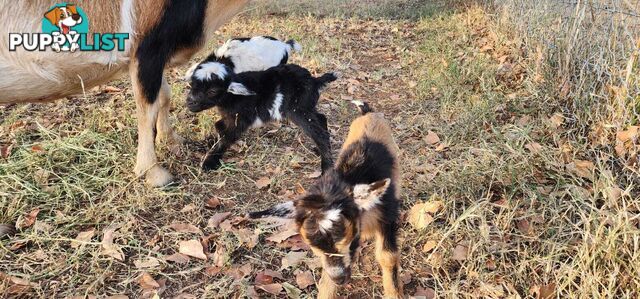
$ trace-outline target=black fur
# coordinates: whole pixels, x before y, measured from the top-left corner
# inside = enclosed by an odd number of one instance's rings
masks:
[[[203,27],[206,12],[207,0],[192,0],[188,1],[180,0],[167,0],[167,5],[159,22],[141,41],[136,53],[136,57],[138,61],[138,78],[141,84],[144,95],[149,103],[155,102],[161,86],[164,68],[171,57],[177,50],[196,46],[203,42]]]
[[[220,161],[225,151],[241,137],[242,133],[251,127],[258,118],[263,124],[274,120],[268,110],[273,109],[277,94],[283,94],[282,102],[278,112],[282,118],[287,118],[300,127],[304,133],[314,140],[320,152],[323,172],[333,165],[328,129],[325,116],[319,113],[316,108],[320,94],[319,89],[336,77],[326,75],[319,78],[312,77],[308,70],[296,65],[280,65],[264,71],[235,74],[227,67],[228,76],[222,80],[214,74],[212,80],[199,80],[195,74],[192,80],[192,89],[187,100],[187,106],[193,112],[198,112],[216,106],[222,117],[216,125],[221,139],[207,155],[202,165],[204,169],[216,169],[221,165]],[[231,83],[241,83],[255,95],[236,95],[227,91]]]

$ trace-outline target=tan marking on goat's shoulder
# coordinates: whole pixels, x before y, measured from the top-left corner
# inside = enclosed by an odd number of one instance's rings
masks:
[[[370,210],[363,214],[360,220],[361,228],[361,235],[364,240],[368,240],[371,239],[378,233],[382,230],[381,224],[382,212],[379,206],[371,210]]]

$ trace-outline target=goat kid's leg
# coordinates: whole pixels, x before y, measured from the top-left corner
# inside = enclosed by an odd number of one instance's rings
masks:
[[[166,141],[170,144],[174,146],[178,146],[184,143],[185,139],[178,135],[174,130],[171,123],[170,119],[171,97],[171,89],[165,77],[163,77],[162,85],[159,93],[158,100],[160,106],[159,109],[158,117],[156,126],[158,134],[157,139],[160,141]]]
[[[241,137],[242,133],[246,130],[245,126],[238,124],[237,126],[235,118],[234,120],[224,120],[216,123],[216,127],[219,131],[220,138],[211,150],[206,155],[201,166],[205,170],[213,170],[218,169],[221,165],[221,160],[223,155],[229,147],[231,147]]]
[[[321,159],[321,168],[323,173],[333,166],[333,159],[331,151],[330,136],[327,126],[325,115],[315,112],[303,112],[301,111],[291,115],[291,120],[304,131],[303,132],[313,140],[318,148]]]
[[[328,273],[323,270],[322,276],[317,287],[318,289],[318,299],[333,299],[338,298],[338,286],[331,279]]]
[[[136,102],[138,123],[138,148],[136,161],[136,165],[134,169],[135,174],[139,176],[145,175],[147,183],[154,187],[160,187],[165,186],[172,182],[174,178],[168,171],[159,165],[156,157],[155,148],[156,123],[158,119],[160,105],[157,99],[149,99],[145,96],[143,87],[138,75],[138,62],[132,62],[130,66],[130,75]]]
[[[384,298],[403,298],[403,287],[399,278],[400,272],[399,268],[400,264],[399,250],[397,244],[395,233],[384,232],[376,233],[376,258],[382,270],[384,294]]]

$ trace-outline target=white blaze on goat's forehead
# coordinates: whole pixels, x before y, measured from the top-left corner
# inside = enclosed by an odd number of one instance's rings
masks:
[[[326,231],[330,230],[333,226],[334,222],[338,221],[340,218],[341,210],[339,209],[331,209],[333,210],[326,211],[323,219],[319,221],[318,225],[321,230]]]
[[[275,97],[272,106],[269,110],[269,113],[272,119],[278,121],[282,120],[281,108],[283,101],[284,97],[282,93],[278,92]]]
[[[225,79],[227,75],[227,70],[225,65],[218,62],[207,62],[199,65],[196,69],[193,76],[197,79],[202,81],[207,80],[211,80],[214,74],[220,79]]]

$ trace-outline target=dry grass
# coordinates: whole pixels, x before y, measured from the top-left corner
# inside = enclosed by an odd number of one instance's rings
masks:
[[[610,27],[584,25],[595,20],[579,8],[562,17],[545,16],[551,5],[527,5],[527,1],[508,1],[489,13],[477,7],[446,12],[440,4],[423,3],[427,16],[421,18],[378,7],[328,13],[315,9],[324,18],[293,12],[284,18],[271,6],[265,16],[254,11],[224,27],[220,37],[262,34],[298,39],[306,49],[293,60],[319,73],[336,69],[346,76],[325,92],[319,108],[328,115],[335,148],[339,146],[355,113],[345,100],[352,98],[368,100],[391,119],[402,151],[404,173],[404,208],[408,211],[415,203],[441,199],[445,205],[426,229],[416,230],[408,224],[402,228],[403,274],[408,295],[430,288],[442,298],[478,297],[511,298],[554,296],[564,298],[638,298],[640,287],[640,199],[636,139],[623,143],[622,156],[616,150],[616,133],[636,124],[639,95],[637,80],[637,30],[628,34],[597,36],[595,29],[627,30],[629,21]],[[181,180],[177,187],[150,190],[131,174],[136,135],[130,87],[126,81],[112,83],[124,90],[115,94],[92,93],[88,99],[71,99],[51,104],[14,106],[0,112],[0,146],[13,145],[10,157],[0,160],[0,222],[14,223],[34,208],[41,209],[35,225],[0,243],[0,273],[32,282],[26,297],[59,297],[124,294],[135,298],[144,294],[136,279],[145,271],[159,281],[166,279],[162,298],[187,293],[199,297],[228,298],[246,295],[258,270],[278,270],[287,251],[263,240],[274,229],[262,224],[242,224],[237,227],[261,235],[260,244],[249,250],[238,230],[207,229],[207,220],[216,213],[226,211],[237,215],[290,198],[299,183],[306,187],[313,181],[305,176],[319,168],[319,161],[298,129],[287,125],[252,132],[227,156],[224,170],[202,174],[197,166],[202,148],[197,144],[212,132],[215,115],[206,112],[193,117],[183,106],[184,84],[177,80],[179,72],[171,72],[176,125],[180,134],[197,143],[172,151],[162,147],[161,159]],[[250,264],[253,271],[241,279],[210,272],[213,261],[191,260],[186,266],[162,261],[151,269],[137,269],[134,262],[173,254],[182,240],[196,239],[211,235],[210,252],[225,248],[224,269]],[[372,246],[366,246],[352,284],[342,293],[359,299],[381,295],[380,274],[371,256]],[[112,224],[120,225],[114,241],[124,252],[124,262],[101,254],[102,231]],[[95,228],[96,236],[76,249],[70,245],[79,232]],[[204,233],[179,233],[168,226],[175,221],[198,226]],[[254,182],[265,175],[274,178],[269,190],[259,191]],[[294,269],[282,270],[286,282],[296,286]],[[215,195],[223,205],[212,210],[204,202]],[[427,135],[432,130],[442,141],[429,145]],[[316,295],[315,286],[301,291],[303,297]],[[423,253],[424,244],[435,240],[436,248]],[[580,27],[564,27],[587,15]],[[16,283],[1,280],[0,290]],[[306,271],[307,263],[295,267]]]

